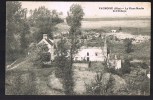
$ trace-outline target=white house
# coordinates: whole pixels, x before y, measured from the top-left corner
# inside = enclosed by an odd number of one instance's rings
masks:
[[[103,47],[104,48],[98,47],[81,47],[76,55],[75,54],[74,60],[77,61],[84,61],[82,60],[89,61],[104,61],[107,56],[107,48],[106,39]]]
[[[95,47],[82,47],[75,56],[74,59],[76,61],[80,61],[84,60],[89,61],[104,61],[105,58],[104,55],[103,51],[104,52],[102,49],[103,48]]]
[[[50,59],[51,61],[54,60],[54,41],[48,38],[47,34],[43,34],[43,38],[42,39],[38,44],[46,44],[49,50],[48,51],[50,54]]]
[[[117,30],[111,30],[112,33],[116,33]]]

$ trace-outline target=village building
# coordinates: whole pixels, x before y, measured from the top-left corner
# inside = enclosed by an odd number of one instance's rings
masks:
[[[82,60],[87,61],[104,61],[107,55],[107,48],[106,39],[103,47],[84,47],[86,46],[81,47],[76,55],[75,54],[74,60],[77,61],[84,61]]]
[[[116,30],[111,30],[112,33],[116,33],[118,31]]]
[[[108,54],[107,66],[110,67],[117,69],[120,69],[122,66],[122,60],[118,58],[117,59],[117,55],[112,55]]]
[[[43,38],[42,39],[38,44],[46,44],[48,48],[48,52],[50,53],[50,61],[53,61],[55,57],[54,52],[54,41],[53,40],[48,38],[47,34],[43,34]]]
[[[103,50],[100,50],[103,48],[95,47],[82,47],[75,56],[74,59],[76,61],[104,61],[104,57],[105,58],[103,54]]]

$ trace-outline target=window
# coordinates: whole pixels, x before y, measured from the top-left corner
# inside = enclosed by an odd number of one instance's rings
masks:
[[[87,52],[87,56],[89,56],[89,52]]]
[[[95,56],[98,56],[98,53],[96,51]]]

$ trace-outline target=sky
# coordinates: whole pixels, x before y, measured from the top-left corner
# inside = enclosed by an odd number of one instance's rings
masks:
[[[151,15],[151,3],[147,2],[47,2],[29,1],[23,1],[25,2],[21,2],[23,8],[27,8],[28,10],[32,9],[33,11],[36,7],[37,8],[41,6],[44,6],[50,10],[56,9],[59,12],[63,12],[63,17],[65,17],[67,16],[67,12],[72,4],[80,4],[82,6],[84,13],[85,13],[84,18],[94,18],[111,17],[150,17]],[[142,9],[130,9],[125,11],[127,12],[113,12],[113,10],[99,9],[104,7],[111,7],[115,8],[116,7],[125,9],[126,8],[130,8],[128,7],[134,8],[138,7],[139,8],[144,8]]]

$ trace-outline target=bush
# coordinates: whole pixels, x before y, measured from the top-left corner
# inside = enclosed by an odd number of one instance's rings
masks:
[[[50,53],[48,52],[46,52],[42,54],[42,61],[47,62],[45,61],[50,61]]]
[[[121,70],[122,74],[129,74],[131,71],[131,67],[130,69],[131,65],[130,62],[127,58],[124,62],[122,68],[121,66]]]
[[[141,65],[141,68],[145,69],[149,68],[147,64],[144,62],[142,63],[141,63],[140,67]]]
[[[132,40],[127,38],[127,39],[124,40],[125,48],[125,52],[128,53],[134,52],[133,51],[133,47],[132,49],[133,44],[132,46]]]
[[[149,80],[145,74],[140,74],[136,73],[136,74],[133,73],[132,75],[130,74],[125,77],[127,78],[125,78],[128,85],[127,87],[129,92],[130,91],[131,94],[132,92],[132,95],[149,95],[150,93],[150,78]]]
[[[98,74],[100,73],[97,73],[95,79],[96,82],[95,83],[93,82],[92,81],[91,85],[87,85],[86,83],[85,87],[86,85],[86,90],[88,95],[100,95],[102,91],[102,81],[101,83],[103,74],[102,73]]]
[[[48,49],[47,45],[43,44],[39,44],[39,45],[36,44],[29,48],[29,51],[31,51],[29,57],[28,55],[28,59],[33,63],[34,66],[40,67],[39,68],[43,66],[43,62],[49,59],[48,55],[49,57]]]
[[[106,80],[105,81],[106,77],[105,75],[107,74],[100,72],[102,73],[97,73],[95,78],[95,82],[93,81],[90,85],[86,84],[85,83],[87,93],[86,91],[87,96],[88,95],[112,95],[113,93],[113,89],[112,91],[113,87],[113,84],[114,80],[111,75],[112,74],[106,73],[110,75],[110,77]]]

